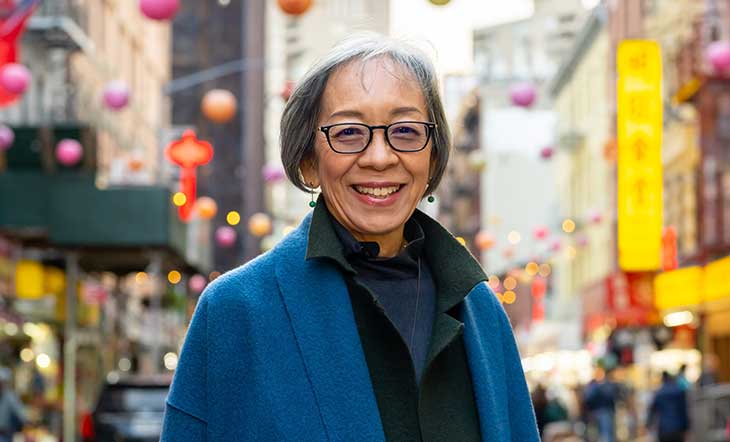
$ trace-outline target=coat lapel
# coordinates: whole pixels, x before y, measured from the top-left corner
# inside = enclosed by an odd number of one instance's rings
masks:
[[[506,384],[502,377],[504,362],[502,354],[501,343],[503,339],[492,304],[485,302],[485,296],[495,296],[489,292],[486,283],[482,283],[476,285],[466,298],[463,307],[464,331],[465,343],[469,365],[472,376],[473,388],[480,418],[480,427],[482,435],[482,440],[503,442],[510,441],[510,418],[505,411],[506,407],[501,402],[507,397]]]
[[[312,386],[328,440],[333,441],[385,441],[378,409],[355,322],[345,281],[335,266],[321,259],[305,259],[309,226],[311,222],[311,213],[301,225],[277,246],[276,276],[284,303]]]

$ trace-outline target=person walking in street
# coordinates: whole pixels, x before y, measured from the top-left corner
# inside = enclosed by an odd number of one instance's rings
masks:
[[[650,406],[647,421],[649,427],[654,428],[657,435],[658,442],[684,442],[686,433],[689,429],[689,419],[687,405],[686,392],[668,372],[662,372],[662,385],[655,394]]]
[[[508,317],[486,282],[486,275],[474,257],[439,223],[416,208],[436,191],[446,168],[450,149],[450,133],[438,89],[438,78],[427,55],[406,43],[371,34],[354,37],[334,48],[298,82],[283,111],[280,137],[282,162],[292,184],[312,195],[306,203],[314,210],[271,251],[216,279],[202,294],[186,337],[168,398],[161,442],[242,441],[452,441],[539,442],[539,437],[528,389]]]
[[[0,367],[0,442],[12,442],[14,434],[21,432],[25,425],[26,419],[24,409],[19,399],[10,385],[11,377],[11,370],[5,367]]]
[[[619,395],[619,385],[609,380],[605,370],[600,366],[596,366],[594,377],[584,390],[584,403],[589,419],[598,427],[599,442],[615,442],[615,415],[616,405]]]

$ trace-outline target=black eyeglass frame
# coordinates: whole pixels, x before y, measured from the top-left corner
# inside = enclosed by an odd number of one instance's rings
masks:
[[[319,127],[319,130],[325,134],[328,144],[333,151],[339,154],[347,155],[348,154],[358,154],[364,152],[369,146],[373,138],[373,133],[375,129],[383,129],[385,139],[388,144],[393,150],[404,153],[413,153],[422,151],[428,144],[432,137],[434,131],[438,126],[436,123],[419,121],[400,121],[385,125],[375,125],[373,126],[362,123],[338,123]],[[414,150],[404,150],[396,148],[391,142],[388,135],[388,129],[393,126],[406,123],[415,123],[425,125],[427,129],[427,135],[424,144],[420,149]],[[342,152],[334,148],[330,139],[330,129],[339,126],[359,126],[368,128],[369,134],[368,140],[361,150],[349,152]]]

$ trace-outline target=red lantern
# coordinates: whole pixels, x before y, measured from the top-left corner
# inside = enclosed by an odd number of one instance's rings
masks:
[[[19,51],[18,42],[25,28],[25,24],[33,12],[35,7],[40,1],[36,1],[24,2],[19,5],[7,5],[8,2],[3,3],[4,7],[3,11],[7,12],[0,17],[0,29],[2,29],[2,33],[0,33],[0,67],[17,62],[20,56]],[[15,102],[20,98],[19,94],[11,92],[0,86],[0,107],[5,107]]]
[[[312,4],[312,0],[278,0],[278,4],[280,8],[284,13],[292,15],[299,15],[303,14],[310,8]]]
[[[221,124],[228,122],[235,116],[237,109],[237,102],[236,98],[230,91],[221,89],[214,89],[206,93],[201,103],[201,109],[203,113],[207,118],[216,123]]]
[[[197,139],[194,131],[190,130],[186,130],[180,139],[169,144],[165,150],[165,154],[169,161],[177,165],[181,168],[181,176],[180,180],[181,188],[181,192],[185,194],[186,198],[186,203],[179,207],[179,215],[181,220],[185,221],[189,220],[196,198],[196,186],[197,182],[195,169],[199,166],[206,164],[213,158],[213,148],[210,143]]]
[[[663,268],[664,271],[670,271],[678,268],[677,245],[677,234],[675,228],[671,226],[665,228],[662,236]]]

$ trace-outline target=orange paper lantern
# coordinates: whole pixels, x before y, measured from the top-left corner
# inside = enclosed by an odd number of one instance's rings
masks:
[[[475,237],[475,244],[479,250],[487,250],[493,247],[495,243],[494,237],[489,233],[485,231],[479,231]]]
[[[213,89],[205,94],[201,104],[201,109],[204,115],[210,120],[220,124],[228,122],[235,116],[237,109],[237,101],[235,96],[229,91],[221,89]]]
[[[217,204],[212,198],[204,196],[197,199],[196,202],[196,209],[198,214],[200,218],[205,220],[209,220],[215,217],[218,209]]]
[[[249,220],[248,228],[249,226],[249,232],[254,236],[258,237],[262,237],[267,235],[271,233],[272,229],[272,223],[270,218],[267,214],[261,213],[253,214]]]
[[[284,13],[292,15],[300,15],[306,12],[310,8],[312,4],[312,0],[278,0],[278,4],[280,8]]]

